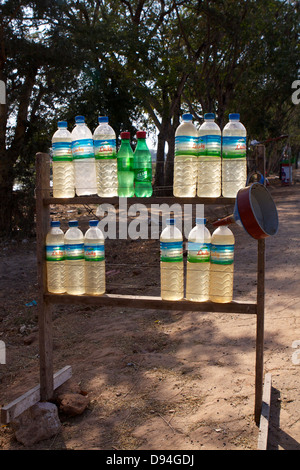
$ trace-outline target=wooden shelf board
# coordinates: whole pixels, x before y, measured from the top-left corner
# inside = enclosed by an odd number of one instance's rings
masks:
[[[198,197],[192,198],[160,197],[139,197],[121,198],[117,197],[107,198],[103,198],[96,196],[76,196],[72,198],[65,198],[43,197],[43,205],[69,205],[92,204],[96,205],[106,203],[114,205],[119,205],[121,200],[131,205],[134,204],[155,204],[157,205],[165,203],[171,205],[176,203],[181,205],[186,204],[197,204],[216,205],[220,204],[223,205],[229,204],[227,205],[235,204],[236,198],[230,198],[221,197],[215,198],[202,198]]]
[[[184,311],[214,312],[225,313],[232,313],[253,314],[257,314],[257,304],[234,301],[227,303],[200,302],[193,302],[185,300],[175,301],[162,300],[160,297],[150,296],[120,295],[122,294],[86,295],[54,294],[48,293],[44,293],[44,300],[52,304],[82,304],[100,306],[129,307],[134,308],[163,310]]]

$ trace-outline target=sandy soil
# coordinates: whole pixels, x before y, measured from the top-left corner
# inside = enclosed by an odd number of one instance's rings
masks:
[[[62,431],[51,439],[39,442],[32,449],[173,450],[253,450],[257,448],[258,430],[254,418],[255,345],[256,319],[250,315],[138,310],[70,305],[66,307],[55,306],[53,314],[54,344],[54,371],[72,365],[73,377],[66,385],[77,385],[89,396],[89,406],[82,415],[71,418],[61,415]],[[300,350],[292,345],[300,339],[299,267],[300,263],[299,239],[300,219],[299,203],[300,185],[284,188],[272,182],[269,188],[277,205],[280,224],[278,235],[266,239],[266,300],[264,368],[272,377],[272,399],[268,448],[272,450],[300,450]],[[0,406],[7,404],[39,383],[39,366],[37,306],[29,304],[37,298],[35,240],[24,240],[20,242],[3,242],[1,246],[0,338],[6,345],[6,364],[0,364]],[[159,244],[158,240],[140,241],[106,240],[107,290],[113,292],[159,295]],[[255,301],[257,242],[236,225],[231,225],[236,238],[234,299]],[[0,450],[24,450],[24,446],[17,442],[11,427],[2,425],[0,429]],[[71,207],[61,216],[54,207],[52,217],[61,217],[64,229],[68,218],[77,218],[83,226],[90,215],[82,209]],[[212,230],[212,220],[232,213],[232,207],[205,206],[208,229]]]

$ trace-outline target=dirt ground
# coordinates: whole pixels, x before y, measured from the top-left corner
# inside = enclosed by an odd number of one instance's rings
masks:
[[[68,365],[72,366],[72,377],[65,387],[75,384],[89,397],[89,405],[82,415],[71,418],[61,415],[62,429],[59,434],[30,448],[36,450],[88,450],[257,450],[258,428],[254,421],[255,342],[256,320],[254,315],[159,311],[69,305],[54,307],[53,318],[54,348],[54,371]],[[264,372],[272,375],[272,396],[268,450],[300,450],[300,345],[295,349],[295,341],[300,342],[300,320],[299,277],[300,183],[284,188],[274,180],[269,187],[277,206],[280,224],[278,234],[266,240],[266,294]],[[23,240],[19,242],[2,242],[0,253],[1,270],[0,287],[0,339],[6,344],[6,364],[0,364],[0,406],[6,405],[39,383],[38,317],[35,302],[37,294],[35,240]],[[106,240],[107,291],[143,295],[160,295],[159,276],[159,240]],[[234,300],[255,301],[257,242],[237,225],[231,225],[236,238]],[[67,227],[67,219],[78,219],[83,229],[90,215],[83,208],[69,207],[63,215],[52,208],[52,217],[61,219],[63,228]],[[24,444],[17,442],[10,426],[2,425],[0,429],[0,450],[25,450]],[[205,206],[208,229],[213,232],[212,221],[232,213],[232,207]]]

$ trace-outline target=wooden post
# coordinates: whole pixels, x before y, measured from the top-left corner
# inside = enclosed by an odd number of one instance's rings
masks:
[[[46,235],[49,230],[50,210],[50,206],[44,204],[44,198],[50,197],[50,158],[48,154],[38,153],[36,156],[36,230],[37,252],[37,269],[38,291],[39,338],[40,370],[40,397],[41,401],[46,401],[52,398],[54,389],[53,378],[53,352],[52,329],[52,305],[44,301],[44,291],[47,285],[45,251],[45,241]]]
[[[262,406],[263,387],[264,355],[264,319],[265,297],[265,239],[258,240],[257,277],[257,315],[256,348],[256,366],[255,389],[255,422],[259,426]],[[258,171],[263,175],[264,181],[264,186],[266,186],[266,168],[265,145],[261,144],[257,146],[256,166]]]
[[[264,318],[265,296],[265,239],[258,240],[257,274],[257,314],[256,337],[256,365],[255,388],[255,422],[259,426],[262,402],[263,384],[263,367],[264,345]]]

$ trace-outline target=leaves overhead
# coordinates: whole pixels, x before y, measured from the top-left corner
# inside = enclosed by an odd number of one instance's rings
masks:
[[[76,114],[83,114],[92,130],[96,127],[98,115],[107,114],[118,136],[122,130],[130,130],[133,137],[140,124],[157,133],[157,185],[171,184],[166,162],[172,162],[174,134],[182,112],[191,111],[200,123],[205,112],[215,112],[220,126],[225,124],[229,112],[240,112],[251,138],[262,139],[273,137],[295,127],[290,123],[296,117],[291,100],[293,81],[297,79],[299,68],[299,2],[275,0],[94,0],[52,0],[26,1],[7,0],[0,2],[0,80],[5,81],[7,89],[7,105],[1,106],[0,123],[1,159],[0,184],[5,194],[11,192],[15,178],[29,181],[28,169],[33,167],[35,152],[48,150],[58,119],[67,119],[71,129]],[[165,142],[170,150],[165,158]]]

